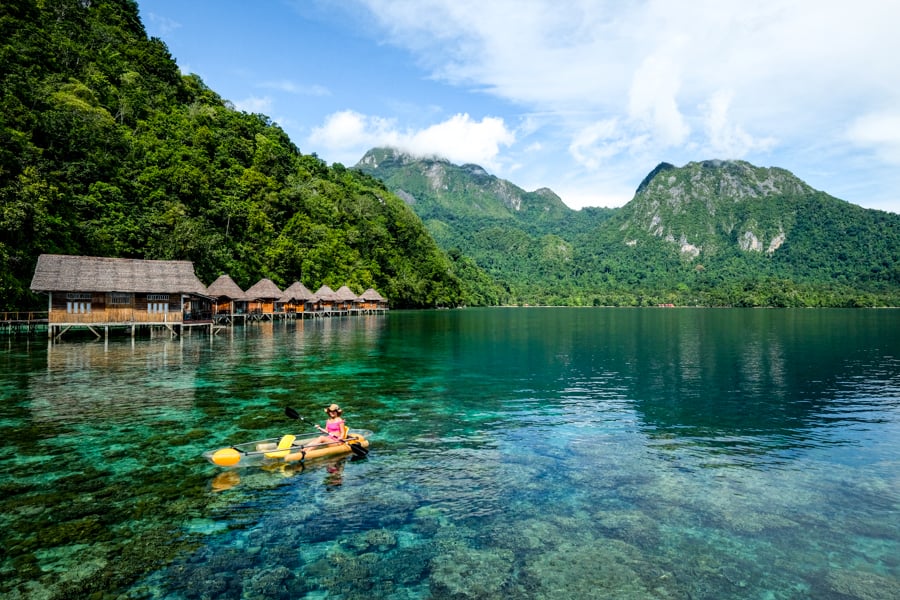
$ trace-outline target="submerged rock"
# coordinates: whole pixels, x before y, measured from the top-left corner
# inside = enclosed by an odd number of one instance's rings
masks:
[[[440,596],[441,591],[467,598],[480,598],[499,597],[501,590],[511,576],[514,554],[507,550],[490,550],[458,549],[449,553],[438,555],[432,561],[432,587]]]
[[[642,582],[640,575],[633,567],[638,567],[637,553],[629,545],[607,539],[602,545],[566,544],[548,552],[541,553],[524,567],[523,574],[536,590],[535,598],[615,598],[619,600],[638,599],[652,597]]]
[[[826,581],[831,591],[836,592],[857,600],[894,600],[900,597],[900,583],[896,579],[884,577],[873,573],[854,570],[839,570],[830,572],[826,577]]]

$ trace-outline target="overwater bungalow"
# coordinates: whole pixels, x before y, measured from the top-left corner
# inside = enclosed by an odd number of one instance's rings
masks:
[[[244,318],[247,311],[247,302],[245,294],[229,275],[223,273],[207,289],[207,295],[213,298],[213,318],[219,323],[232,323],[236,319]]]
[[[248,303],[248,315],[251,320],[273,320],[275,313],[275,304],[281,298],[283,293],[274,282],[267,278],[264,278],[249,288],[245,293],[245,297]]]
[[[99,328],[107,335],[110,327],[130,327],[133,336],[137,327],[165,327],[174,335],[181,333],[187,311],[201,313],[209,309],[210,300],[205,287],[195,274],[192,262],[130,259],[43,254],[38,259],[30,290],[48,294],[48,333],[51,338],[58,338],[73,327],[88,329],[100,338]],[[209,325],[212,332],[212,321],[195,319],[191,325]]]
[[[348,286],[344,285],[339,288],[335,293],[336,299],[337,299],[336,308],[339,311],[348,313],[352,311],[356,308],[356,301],[358,297],[356,293],[351,290]]]
[[[323,285],[315,292],[312,304],[314,310],[317,315],[329,315],[335,312],[338,301],[336,294],[328,285]]]
[[[302,315],[312,309],[312,305],[314,294],[300,282],[296,281],[282,292],[282,296],[276,304],[276,310],[289,317],[292,315]]]
[[[369,288],[358,297],[358,309],[364,313],[374,313],[387,311],[388,306],[388,301],[373,288]]]

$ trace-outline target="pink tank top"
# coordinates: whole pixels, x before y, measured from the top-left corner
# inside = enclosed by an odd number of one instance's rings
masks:
[[[344,422],[342,419],[337,421],[328,421],[326,424],[326,431],[331,435],[337,437],[341,437]]]

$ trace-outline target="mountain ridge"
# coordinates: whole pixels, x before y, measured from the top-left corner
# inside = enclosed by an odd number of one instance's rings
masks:
[[[900,280],[900,215],[859,207],[816,190],[784,168],[759,167],[745,161],[714,159],[690,162],[680,167],[662,161],[641,181],[631,201],[616,209],[569,209],[552,190],[541,194],[552,199],[549,210],[528,210],[542,204],[533,200],[538,192],[522,192],[522,205],[511,203],[507,197],[490,195],[497,189],[522,189],[510,182],[502,185],[482,168],[440,161],[442,172],[453,172],[454,186],[422,186],[421,182],[436,159],[421,159],[395,150],[371,149],[356,167],[376,178],[410,204],[443,249],[465,253],[509,290],[514,302],[581,302],[590,295],[602,303],[624,291],[630,302],[643,303],[647,297],[673,298],[679,303],[742,305],[784,304],[774,291],[778,288],[802,288],[806,297],[798,305],[834,304],[834,295],[866,298],[846,301],[852,305],[868,303],[872,295],[895,298]],[[555,291],[542,297],[528,291],[544,285]],[[489,215],[483,206],[503,207]],[[739,289],[751,289],[754,293],[740,297]],[[388,158],[386,164],[372,159],[374,155]],[[716,286],[730,289],[729,294],[718,293]]]
[[[426,206],[460,211],[477,215],[503,218],[529,210],[557,213],[569,209],[551,189],[543,188],[529,192],[507,180],[496,177],[479,165],[471,163],[456,165],[448,160],[434,156],[417,157],[396,149],[383,147],[369,150],[354,167],[366,173],[378,172],[386,175],[380,178],[390,186],[389,179],[404,180],[406,187],[397,187],[395,193],[412,204],[425,202]],[[460,195],[466,198],[468,206],[456,201]]]
[[[785,169],[757,167],[745,161],[708,160],[688,163],[682,167],[656,169],[642,182],[631,201],[623,207],[622,213],[629,216],[622,228],[644,229],[670,242],[679,242],[682,253],[697,258],[708,245],[713,252],[722,239],[716,240],[716,227],[724,237],[737,233],[737,243],[741,250],[774,253],[785,241],[795,219],[781,199],[804,197],[817,192]],[[699,201],[713,219],[698,223],[690,205]],[[773,212],[771,203],[779,204]],[[702,231],[704,226],[713,230]]]

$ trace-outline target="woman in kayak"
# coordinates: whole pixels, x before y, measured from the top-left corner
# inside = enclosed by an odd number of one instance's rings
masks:
[[[315,440],[305,444],[306,447],[333,443],[343,441],[346,437],[348,431],[348,427],[342,417],[342,409],[336,404],[332,404],[324,410],[328,417],[325,428],[316,427],[328,435],[320,436]]]

